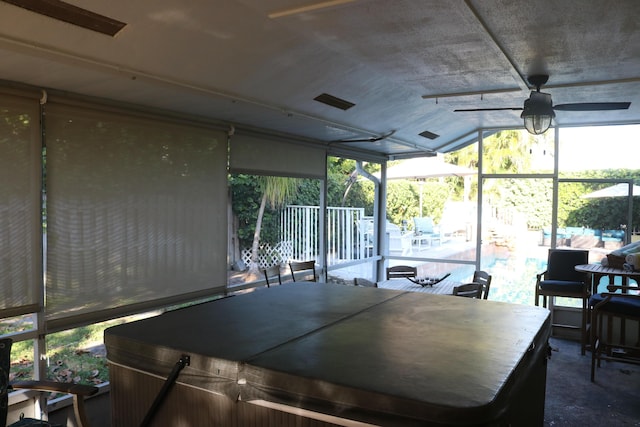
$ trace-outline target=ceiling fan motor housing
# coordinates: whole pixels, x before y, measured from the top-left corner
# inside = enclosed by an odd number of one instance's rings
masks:
[[[554,119],[555,115],[552,103],[551,95],[546,93],[536,91],[532,91],[530,95],[529,99],[525,100],[523,112],[520,116],[523,118],[530,115],[547,115]]]
[[[547,83],[549,76],[547,75],[532,75],[527,78],[528,82],[533,86],[539,91],[541,86]]]

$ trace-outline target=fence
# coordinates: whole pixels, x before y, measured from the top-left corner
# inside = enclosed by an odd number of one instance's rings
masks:
[[[327,207],[327,261],[328,265],[350,260],[361,259],[366,255],[368,223],[364,216],[364,208]],[[298,260],[317,259],[319,252],[319,206],[294,206],[290,205],[285,208],[281,216],[281,237],[282,241],[292,242],[292,258]]]
[[[319,259],[319,206],[301,206],[289,205],[282,211],[280,219],[280,242],[273,247],[268,244],[260,244],[258,258],[260,267],[265,268],[273,265],[286,263],[292,260],[302,260]],[[353,260],[362,259],[372,254],[373,242],[373,221],[371,217],[364,217],[364,208],[327,207],[327,264],[332,265]],[[251,254],[251,248],[244,248],[241,255],[246,265],[250,262]]]
[[[368,255],[366,252],[371,246],[373,239],[373,223],[372,219],[364,217],[364,208],[351,208],[329,207],[327,213],[327,230],[328,234],[327,251],[327,264],[330,265],[352,260],[361,259]]]
[[[260,244],[258,251],[258,263],[260,268],[267,268],[276,265],[288,263],[290,260],[294,259],[291,242],[287,241],[281,241],[273,247],[268,243]],[[246,248],[242,250],[241,256],[245,265],[249,265],[251,260],[252,250],[251,248]]]

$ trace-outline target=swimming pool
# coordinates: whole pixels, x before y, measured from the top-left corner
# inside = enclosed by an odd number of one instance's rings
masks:
[[[546,271],[547,258],[525,257],[512,253],[513,256],[506,258],[496,257],[486,260],[482,268],[492,276],[489,299],[493,300],[526,305],[535,305],[535,297],[536,275]],[[474,271],[473,266],[463,266],[452,271],[451,279],[462,282],[468,282],[472,276]],[[556,305],[575,307],[581,307],[581,300],[574,298],[556,298]],[[603,276],[598,287],[598,292],[607,292],[608,278]],[[622,277],[615,277],[614,284],[622,285]]]

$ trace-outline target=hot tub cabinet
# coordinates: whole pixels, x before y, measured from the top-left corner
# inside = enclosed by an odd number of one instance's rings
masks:
[[[105,333],[111,379],[112,421],[114,426],[139,426],[166,378],[181,356],[189,356],[190,363],[183,370],[150,424],[156,426],[343,426],[543,425],[543,419],[550,312],[541,308],[447,296],[338,285],[295,283],[214,301],[108,329]]]

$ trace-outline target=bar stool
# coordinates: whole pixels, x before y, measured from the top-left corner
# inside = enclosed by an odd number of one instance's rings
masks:
[[[596,364],[599,369],[602,360],[635,364],[640,366],[640,295],[630,294],[622,294],[605,293],[593,295],[590,299],[590,306],[593,307],[591,315],[591,350],[592,354],[591,373],[591,383],[595,380]],[[627,337],[628,332],[633,332],[633,327],[627,332],[626,324],[628,320],[636,323],[636,336]]]
[[[590,293],[590,288],[587,274],[583,272],[577,272],[574,266],[588,263],[588,250],[549,249],[547,270],[537,275],[535,294],[535,305],[538,306],[540,295],[543,299],[543,307],[547,308],[547,297],[557,297],[580,298],[582,302],[581,324],[579,328],[581,336],[581,354],[585,355],[587,340],[586,330],[587,326],[588,304]],[[554,323],[552,314],[552,327],[576,329],[574,325]]]

